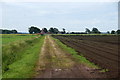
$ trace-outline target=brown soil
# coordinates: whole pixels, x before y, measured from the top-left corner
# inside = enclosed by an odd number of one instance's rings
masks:
[[[97,72],[100,71],[94,68],[91,68],[87,66],[77,62],[76,61],[69,53],[67,53],[60,48],[56,43],[50,36],[46,36],[44,42],[41,52],[39,56],[39,61],[37,65],[35,78],[104,78],[108,77],[103,73],[101,72]]]
[[[105,36],[99,35],[95,36],[97,35],[89,36],[90,35],[86,36],[87,35],[83,36],[84,35],[80,36],[82,35],[75,36],[75,35],[73,36],[70,35],[66,36],[53,36],[63,42],[65,44],[75,49],[78,53],[78,54],[82,54],[90,61],[96,64],[105,69],[108,69],[109,71],[110,72],[106,72],[106,74],[108,77],[109,78],[114,78],[119,77],[118,73],[120,69],[118,63],[120,62],[119,58],[120,58],[119,52],[118,49],[119,51],[119,46],[120,44],[118,40],[118,36],[113,36],[109,35]]]

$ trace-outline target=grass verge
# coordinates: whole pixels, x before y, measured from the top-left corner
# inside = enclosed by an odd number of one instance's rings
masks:
[[[8,70],[4,71],[3,76],[3,78],[27,78],[32,77],[33,73],[34,73],[34,69],[36,65],[37,59],[38,61],[39,56],[38,56],[44,40],[44,36],[43,36],[39,38],[34,39],[36,40],[28,41],[30,40],[25,41],[24,45],[22,43],[22,46],[27,46],[29,47],[23,47],[19,48],[22,50],[16,49],[18,50],[17,52],[15,51],[17,53],[6,54],[6,57],[4,57],[5,59],[3,63],[3,65],[4,67],[6,63],[8,64],[5,69],[6,69]],[[15,44],[14,47],[12,51],[14,51],[14,49],[16,50]],[[11,57],[7,57],[8,55],[12,55]],[[14,59],[10,59],[14,57],[15,57],[17,58]],[[11,63],[8,63],[9,60]],[[21,45],[20,43],[19,46]],[[6,59],[9,58],[8,60]],[[10,61],[11,60],[13,61]]]
[[[73,48],[69,47],[61,42],[60,40],[53,38],[60,47],[65,51],[71,54],[76,60],[76,61],[80,61],[79,62],[84,64],[90,67],[98,69],[99,68],[101,68],[88,60],[82,55],[78,55],[78,51],[77,53]]]

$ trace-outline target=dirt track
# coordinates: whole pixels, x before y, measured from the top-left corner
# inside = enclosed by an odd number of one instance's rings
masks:
[[[74,58],[72,58],[72,56],[68,53],[67,53],[60,48],[50,36],[46,36],[44,42],[41,52],[39,56],[39,58],[40,56],[39,61],[37,65],[35,78],[104,78],[107,76],[103,73],[98,72],[98,70],[90,68],[82,64],[76,62]]]

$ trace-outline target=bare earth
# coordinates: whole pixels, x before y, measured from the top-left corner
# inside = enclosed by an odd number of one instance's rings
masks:
[[[87,66],[77,62],[75,60],[69,53],[67,53],[60,48],[50,36],[46,36],[44,42],[41,52],[39,56],[39,61],[37,65],[36,71],[35,78],[106,78],[107,76],[103,73],[98,72],[98,70],[91,68],[87,67]]]

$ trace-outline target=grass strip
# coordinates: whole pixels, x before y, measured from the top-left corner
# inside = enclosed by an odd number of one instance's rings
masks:
[[[41,37],[36,39],[37,40],[33,43],[35,44],[33,44],[29,47],[22,52],[24,53],[21,53],[22,55],[20,59],[15,61],[15,62],[9,65],[8,64],[9,70],[7,71],[3,74],[3,78],[28,78],[32,77],[32,76],[34,73],[34,69],[36,65],[37,59],[38,61],[39,56],[38,56],[40,52],[44,39],[44,36]]]
[[[9,66],[7,66],[13,63],[17,60],[21,59],[22,56],[25,50],[32,46],[33,44],[37,42],[37,39],[33,38],[35,39],[24,40],[20,42],[15,42],[10,44],[4,45],[2,45],[2,63],[3,61],[2,66],[2,71],[3,73],[7,71],[8,69],[9,71]]]

